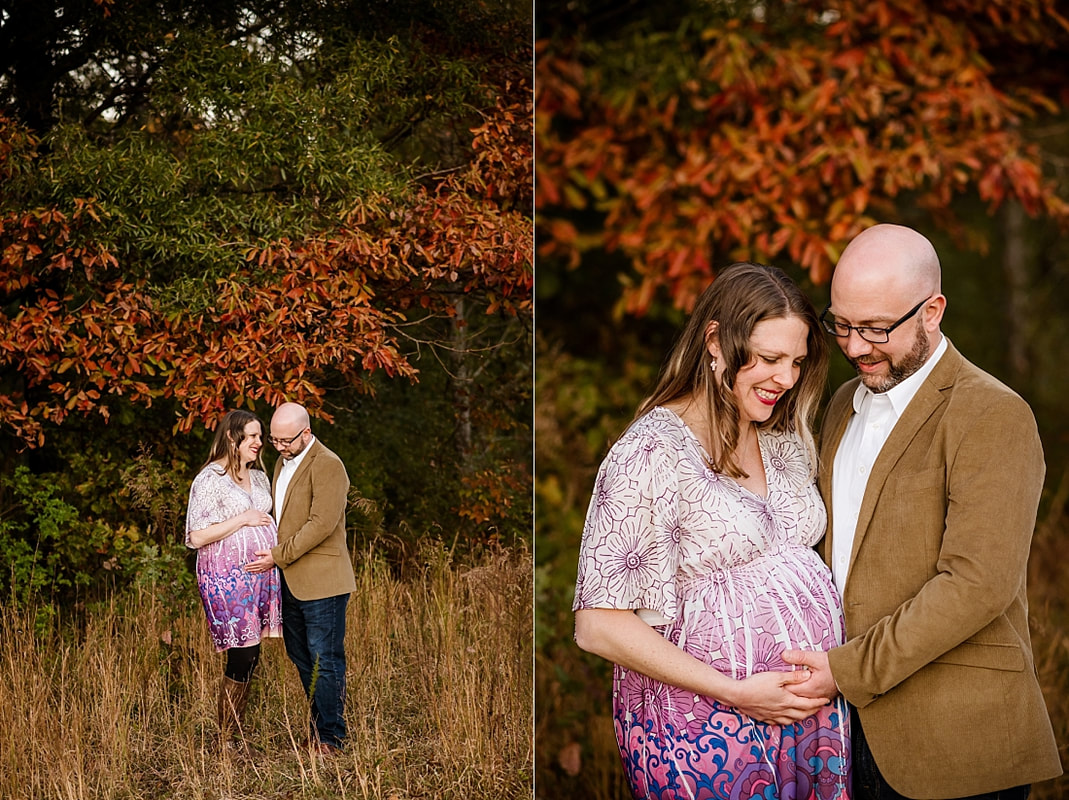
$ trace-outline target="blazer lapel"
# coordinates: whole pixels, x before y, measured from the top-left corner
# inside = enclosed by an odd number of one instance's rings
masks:
[[[851,552],[850,565],[851,570],[867,532],[887,479],[922,426],[947,398],[943,391],[952,386],[962,360],[960,354],[948,341],[948,349],[932,372],[920,387],[903,414],[899,419],[877,457],[868,480],[860,509]]]
[[[826,423],[831,423],[822,434],[821,461],[827,467],[821,476],[822,494],[825,500],[827,519],[827,525],[824,546],[824,560],[830,566],[834,532],[831,488],[833,484],[835,457],[848,423],[854,414],[852,398],[859,379],[854,379],[845,390],[847,401],[837,419],[826,419]]]
[[[306,455],[302,460],[288,483],[285,498],[278,519],[280,525],[290,500],[293,496],[293,490],[303,475],[307,472],[312,461],[316,456],[321,445],[317,438]],[[276,465],[276,470],[275,481],[272,487],[273,498],[274,496],[274,490],[281,467]],[[280,458],[278,463],[281,465],[282,459]]]

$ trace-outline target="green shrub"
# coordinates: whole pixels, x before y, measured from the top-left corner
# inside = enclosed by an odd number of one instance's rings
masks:
[[[67,601],[102,575],[115,539],[124,535],[100,521],[83,518],[76,507],[57,495],[58,489],[49,474],[33,475],[27,467],[19,465],[10,475],[0,475],[0,495],[11,498],[10,506],[0,515],[0,562],[7,564],[10,580],[9,598],[21,607],[36,601],[47,607]]]
[[[177,480],[145,455],[122,473],[132,505],[144,507],[150,521],[146,524],[129,514],[126,522],[96,516],[98,504],[115,508],[124,490],[115,488],[110,480],[78,480],[78,472],[36,474],[21,464],[8,474],[0,474],[0,496],[7,498],[7,506],[0,515],[0,562],[6,565],[10,588],[5,598],[18,608],[37,607],[39,624],[55,616],[60,610],[92,602],[109,590],[151,586],[160,597],[173,605],[196,595],[186,549],[177,533],[179,522],[178,500],[172,490]],[[105,496],[109,489],[114,493],[109,504]]]

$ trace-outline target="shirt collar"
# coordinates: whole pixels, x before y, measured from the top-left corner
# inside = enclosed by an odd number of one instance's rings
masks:
[[[853,406],[855,413],[859,413],[866,398],[884,396],[889,400],[896,416],[901,416],[912,399],[947,349],[947,339],[945,335],[941,335],[940,341],[934,351],[924,364],[917,371],[895,386],[883,393],[875,393],[862,382],[856,388],[853,398]]]
[[[289,470],[296,469],[300,464],[308,453],[317,440],[315,438],[313,434],[310,442],[300,454],[289,460],[283,459],[283,469]]]

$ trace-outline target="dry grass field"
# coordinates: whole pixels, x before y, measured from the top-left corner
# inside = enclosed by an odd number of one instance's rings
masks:
[[[30,615],[0,609],[0,797],[48,800],[242,800],[246,798],[414,800],[418,798],[530,798],[533,767],[531,558],[527,552],[497,552],[465,565],[455,564],[441,545],[426,546],[418,574],[401,580],[370,553],[358,561],[358,589],[349,605],[347,630],[349,747],[343,755],[322,763],[296,744],[306,736],[307,707],[295,669],[289,663],[280,640],[266,640],[246,717],[248,752],[231,754],[216,747],[214,714],[223,658],[212,650],[203,614],[195,607],[175,610],[148,593],[113,601],[87,613],[80,623],[36,631]]]

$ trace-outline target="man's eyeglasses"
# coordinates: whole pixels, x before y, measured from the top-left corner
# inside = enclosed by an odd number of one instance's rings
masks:
[[[837,321],[833,316],[829,318],[830,303],[820,315],[820,321],[827,332],[839,338],[847,338],[851,330],[855,331],[865,341],[876,344],[887,343],[892,332],[916,314],[933,296],[929,296],[916,305],[898,320],[888,327],[858,326],[853,326]]]
[[[290,445],[298,438],[304,434],[304,430],[299,432],[299,433],[287,440],[278,438],[270,435],[268,438],[272,445],[279,449]]]

